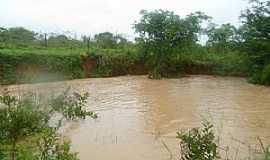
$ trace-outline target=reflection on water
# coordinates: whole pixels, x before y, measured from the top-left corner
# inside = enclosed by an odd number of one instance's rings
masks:
[[[94,159],[101,160],[113,159],[146,160],[153,159],[157,160],[170,159],[170,154],[164,145],[165,143],[173,155],[173,159],[176,159],[179,153],[178,148],[178,140],[175,139],[176,132],[181,130],[200,126],[200,122],[205,118],[210,119],[214,125],[222,146],[229,144],[232,146],[232,152],[236,149],[245,150],[249,144],[257,144],[256,137],[261,137],[265,143],[270,143],[270,87],[258,86],[246,83],[244,79],[229,77],[197,76],[191,76],[179,79],[150,80],[143,76],[126,76],[122,77],[99,79],[89,79],[31,85],[8,86],[10,90],[19,91],[27,90],[39,92],[57,92],[68,86],[73,90],[90,93],[89,101],[87,109],[96,111],[100,117],[96,120],[89,119],[81,122],[73,122],[67,125],[65,130],[65,135],[71,139],[73,145],[73,149],[78,152],[81,159],[84,160]],[[241,153],[239,150],[239,155],[247,154],[246,150]]]

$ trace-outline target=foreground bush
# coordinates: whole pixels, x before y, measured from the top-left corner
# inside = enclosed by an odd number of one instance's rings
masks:
[[[195,128],[190,131],[186,132],[178,132],[177,134],[177,138],[181,139],[180,145],[181,149],[181,160],[213,160],[219,158],[218,153],[218,147],[216,143],[215,142],[215,137],[213,129],[213,124],[212,126],[209,122],[205,122],[202,129],[197,129]]]
[[[262,77],[261,78],[262,84],[269,85],[270,85],[270,64],[268,65],[263,69],[262,73]]]
[[[216,142],[217,140],[213,129],[213,125],[209,122],[208,121],[204,121],[203,126],[202,128],[194,128],[191,130],[187,131],[177,132],[177,138],[181,140],[180,143],[180,159],[183,160],[213,160],[217,159],[232,160],[240,159],[237,155],[238,151],[236,151],[236,154],[232,153],[233,155],[231,159],[229,154],[228,156],[228,151],[231,146],[227,146],[225,152],[226,152],[226,156],[224,157],[220,156],[219,153],[223,147],[219,146]],[[261,139],[258,136],[258,142],[260,150],[259,151],[257,145],[253,148],[248,147],[250,154],[251,155],[246,155],[245,159],[254,160],[270,160],[270,145],[265,147]],[[254,149],[252,153],[250,152]]]
[[[70,143],[64,140],[57,131],[63,124],[64,120],[85,119],[87,115],[93,118],[97,118],[97,115],[92,112],[86,111],[83,108],[87,101],[88,94],[81,95],[77,93],[69,95],[67,91],[55,98],[50,99],[49,102],[43,103],[32,94],[25,97],[19,97],[13,96],[6,90],[0,97],[0,157],[12,160],[22,159],[29,160],[27,159],[40,160],[77,160],[76,154],[70,151]],[[53,124],[52,119],[56,113],[63,116]]]
[[[252,75],[250,79],[250,82],[257,84],[270,85],[270,64],[267,65],[262,69],[261,70],[259,69],[256,70]]]

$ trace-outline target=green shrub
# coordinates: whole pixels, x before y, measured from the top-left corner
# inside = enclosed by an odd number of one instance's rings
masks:
[[[151,70],[150,70],[148,74],[148,77],[151,79],[161,79],[163,77],[159,70],[160,69],[155,68]]]
[[[256,84],[270,85],[270,64],[266,65],[263,69],[259,69],[253,70],[253,72],[250,78],[249,77],[249,82]]]
[[[51,100],[50,105],[53,111],[55,111],[61,113],[64,117],[65,118],[69,120],[81,119],[85,119],[88,115],[89,116],[93,118],[97,118],[97,116],[94,112],[90,112],[83,109],[84,104],[88,103],[87,102],[87,99],[89,96],[88,92],[82,95],[77,93],[76,92],[71,95],[68,95],[68,91],[67,89],[64,93]]]
[[[266,150],[264,154],[265,158],[265,160],[270,160],[270,146],[266,147]]]
[[[66,141],[62,142],[59,141],[60,138],[55,129],[51,128],[48,128],[43,131],[38,141],[38,154],[37,154],[40,160],[79,160],[76,153],[72,153],[70,149],[70,142]]]
[[[93,77],[104,77],[117,76],[130,74],[130,72],[131,68],[135,68],[136,67],[135,65],[139,62],[141,62],[141,58],[136,51],[132,50],[99,50],[101,51],[97,51],[97,67],[93,72]]]
[[[262,84],[269,85],[270,85],[270,64],[268,64],[263,70],[262,72],[261,79]]]
[[[181,139],[180,145],[181,147],[181,160],[213,160],[219,158],[217,149],[219,148],[215,142],[215,137],[213,129],[213,124],[212,126],[209,122],[205,122],[203,123],[203,127],[204,128],[200,129],[195,128],[190,131],[186,132],[178,132],[177,134],[177,138]]]
[[[87,102],[88,92],[83,95],[76,93],[69,95],[67,91],[52,99],[45,103],[41,99],[37,99],[35,95],[31,94],[25,97],[19,97],[13,96],[6,90],[0,97],[0,156],[5,156],[9,159],[13,160],[20,159],[28,159],[41,160],[49,160],[53,159],[58,160],[77,160],[76,154],[70,152],[70,143],[60,141],[61,135],[56,131],[61,127],[64,120],[85,119],[87,115],[93,118],[98,118],[95,113],[87,111],[83,108]],[[50,122],[55,113],[62,115],[57,124],[51,124]],[[38,136],[38,140],[34,138]]]

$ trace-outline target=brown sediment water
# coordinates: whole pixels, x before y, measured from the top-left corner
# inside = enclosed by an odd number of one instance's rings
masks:
[[[69,87],[74,91],[91,93],[90,95],[86,109],[95,111],[99,116],[98,120],[88,119],[81,121],[69,123],[65,126],[65,136],[71,139],[73,151],[78,152],[81,160],[87,160],[91,159],[100,160],[119,160],[123,159],[136,160],[158,160],[179,159],[179,140],[175,138],[177,131],[188,129],[195,127],[199,127],[203,119],[207,119],[214,124],[217,137],[221,148],[220,152],[224,156],[226,145],[230,146],[229,154],[233,157],[247,157],[250,152],[248,147],[258,144],[257,137],[260,137],[265,144],[270,144],[270,87],[254,85],[247,83],[244,79],[232,77],[226,77],[204,76],[198,75],[175,79],[151,80],[144,76],[127,76],[110,78],[88,79],[29,85],[17,85],[7,86],[11,90],[21,92],[27,91],[57,93],[65,88]]]

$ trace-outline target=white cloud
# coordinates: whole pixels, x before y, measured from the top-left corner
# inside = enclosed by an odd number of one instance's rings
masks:
[[[72,30],[80,33],[91,34],[106,31],[122,33],[129,35],[133,35],[132,24],[140,18],[139,11],[142,9],[152,10],[159,9],[164,9],[173,11],[181,16],[184,16],[192,12],[198,11],[202,11],[214,18],[213,21],[216,23],[229,23],[237,24],[240,11],[246,8],[247,4],[247,0],[135,0],[59,0],[0,0],[0,25],[8,27],[15,26],[23,26],[38,31],[47,31],[45,32]]]

